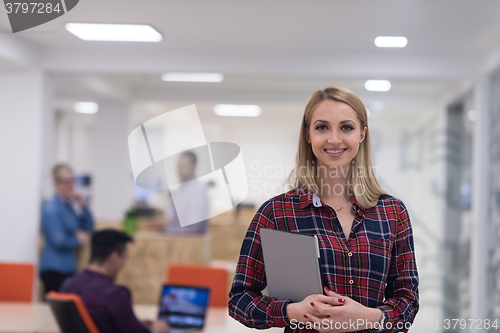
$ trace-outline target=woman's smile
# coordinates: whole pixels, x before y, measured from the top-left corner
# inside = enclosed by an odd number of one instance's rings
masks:
[[[347,148],[343,148],[341,149],[324,149],[328,156],[334,157],[338,157],[342,156],[345,151],[347,150]]]

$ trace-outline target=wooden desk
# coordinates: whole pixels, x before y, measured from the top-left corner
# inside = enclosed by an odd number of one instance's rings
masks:
[[[48,304],[40,303],[18,303],[0,302],[0,333],[60,333],[57,324]],[[255,332],[257,331],[246,327],[229,317],[226,308],[212,308],[208,310],[206,326],[202,333],[236,333]],[[137,317],[143,319],[153,319],[157,318],[157,307],[150,305],[138,305],[133,308]],[[270,332],[282,332],[284,328],[273,328],[265,331]]]

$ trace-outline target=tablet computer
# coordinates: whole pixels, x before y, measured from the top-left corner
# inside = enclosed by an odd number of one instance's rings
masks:
[[[323,288],[319,263],[320,254],[319,249],[318,239],[316,235],[309,235],[266,228],[261,228],[260,233],[267,284],[269,296],[278,299],[290,299],[295,302],[301,301],[306,297],[312,294],[323,294]]]

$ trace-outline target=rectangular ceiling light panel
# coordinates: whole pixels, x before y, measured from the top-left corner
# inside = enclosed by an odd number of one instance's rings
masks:
[[[133,42],[160,42],[162,39],[162,35],[152,27],[148,25],[116,24],[102,24],[80,23],[68,23],[64,26],[67,30],[79,38],[86,41],[110,41]]]

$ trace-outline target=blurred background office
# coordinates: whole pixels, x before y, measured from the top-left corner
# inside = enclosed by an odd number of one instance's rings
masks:
[[[187,263],[224,267],[231,275],[246,228],[256,210],[265,200],[286,190],[283,181],[294,166],[300,122],[307,99],[313,91],[330,86],[344,86],[357,94],[368,108],[374,160],[383,189],[406,202],[413,224],[420,281],[420,309],[412,332],[427,332],[430,324],[453,318],[500,319],[500,19],[500,2],[480,0],[403,1],[399,0],[376,1],[349,0],[300,2],[279,1],[110,1],[84,0],[65,15],[43,25],[12,35],[6,13],[0,10],[0,154],[2,161],[0,200],[0,262],[39,264],[40,205],[54,194],[49,171],[56,162],[72,164],[78,189],[87,196],[97,229],[105,227],[125,228],[136,240],[129,262],[140,262],[142,266],[126,266],[120,281],[132,287],[135,301],[156,303],[157,287],[170,263]],[[239,144],[245,162],[249,194],[238,208],[212,218],[206,234],[191,236],[174,236],[157,231],[169,224],[165,210],[168,192],[138,188],[134,182],[127,147],[128,133],[154,116],[195,103],[207,141],[225,141]],[[104,34],[66,23],[150,24],[148,41],[95,41]],[[241,105],[253,105],[246,117],[242,117]],[[39,287],[35,281],[32,298],[37,300]],[[224,184],[207,184],[212,192]],[[229,112],[217,112],[230,104]],[[209,207],[217,213],[216,202]]]

